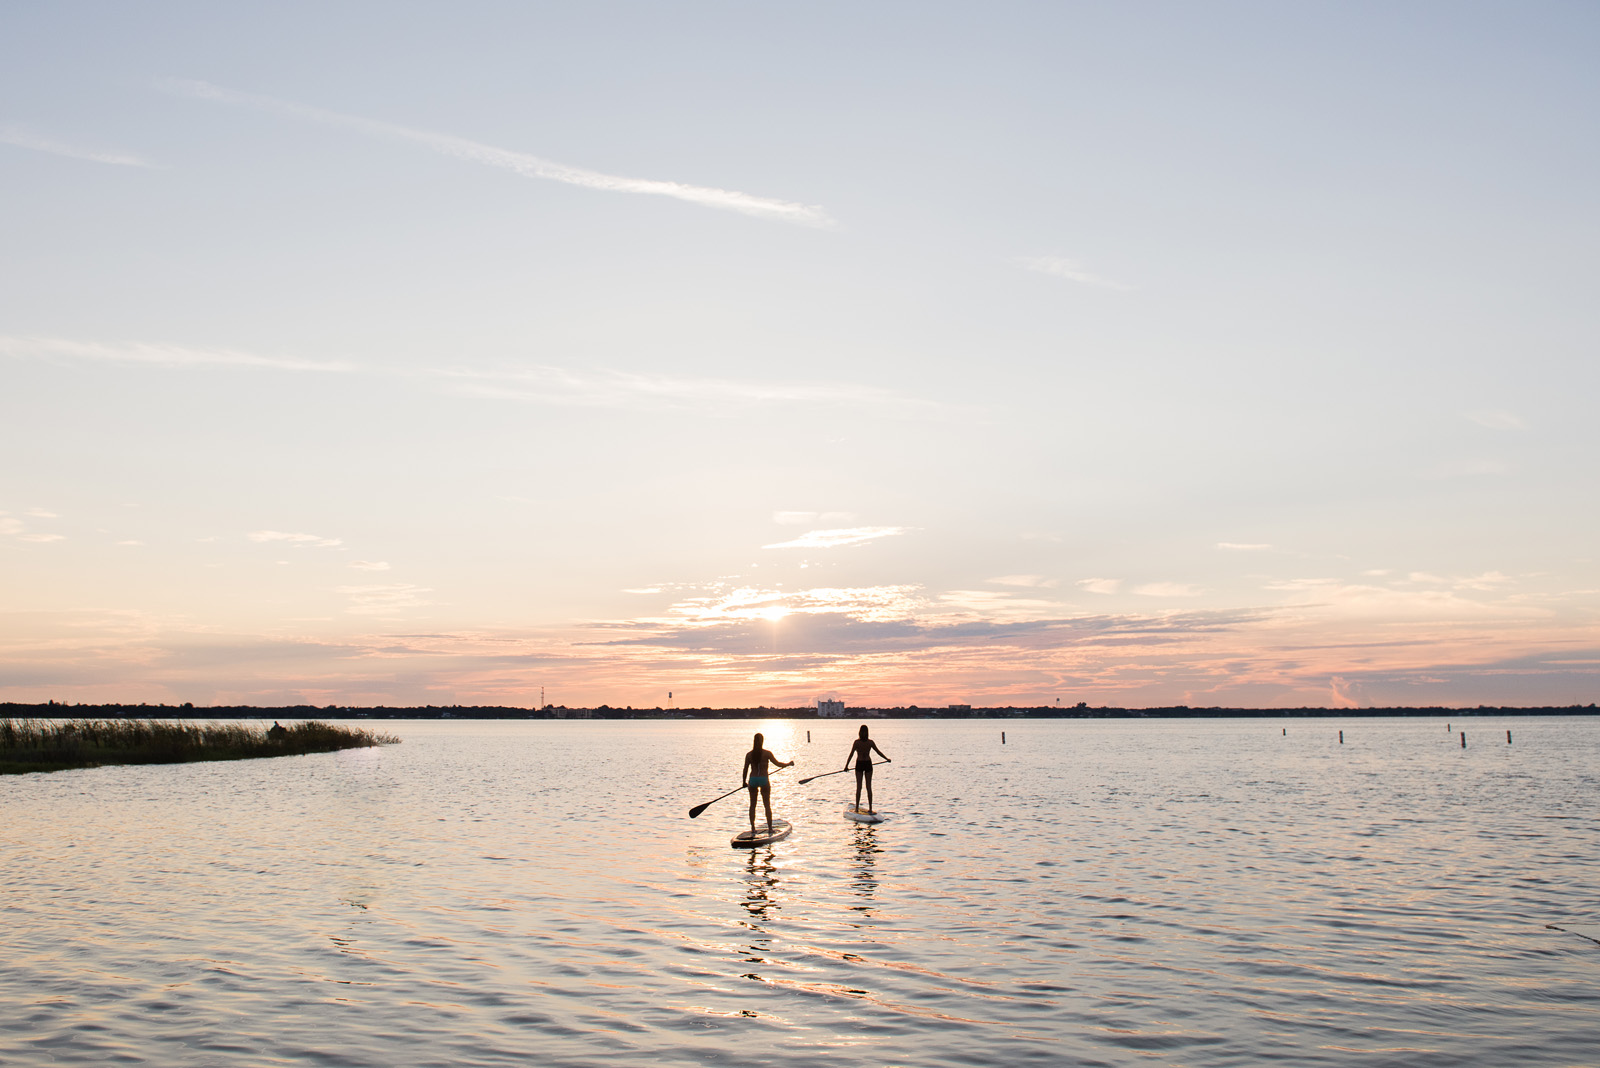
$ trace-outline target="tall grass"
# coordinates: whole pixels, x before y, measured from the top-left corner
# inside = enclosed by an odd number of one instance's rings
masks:
[[[291,755],[397,743],[398,737],[314,721],[297,723],[276,733],[263,726],[234,723],[189,723],[142,719],[115,719],[62,721],[0,718],[0,774],[58,770],[112,764],[171,763]]]

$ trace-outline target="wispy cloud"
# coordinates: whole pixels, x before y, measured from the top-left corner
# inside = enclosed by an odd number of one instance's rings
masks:
[[[276,371],[354,374],[429,382],[449,395],[555,406],[605,408],[636,411],[701,409],[725,414],[757,406],[792,405],[870,407],[875,415],[916,417],[948,411],[947,406],[874,387],[845,383],[765,382],[660,375],[608,370],[579,370],[542,365],[506,370],[485,370],[466,367],[409,369],[368,367],[347,361],[261,355],[224,348],[197,348],[163,344],[135,343],[104,344],[56,338],[0,336],[0,356],[15,358],[87,360],[170,368],[233,367]],[[846,513],[823,513],[824,517],[845,517]]]
[[[1064,606],[1054,601],[1037,597],[1022,597],[1007,591],[950,590],[938,596],[937,607],[954,613],[954,617],[993,622],[1045,621],[1061,618]]]
[[[604,191],[663,196],[704,206],[771,220],[829,229],[837,225],[822,207],[729,190],[668,181],[617,176],[568,165],[458,137],[294,103],[264,95],[241,92],[198,81],[172,79],[161,83],[170,91],[198,98],[249,107],[283,116],[359,131],[367,135],[409,141],[446,155],[512,171],[523,176],[544,179]]]
[[[804,404],[869,406],[881,414],[936,409],[940,406],[873,387],[848,384],[742,381],[713,378],[696,378],[606,370],[582,371],[550,366],[535,366],[507,371],[482,370],[466,368],[422,371],[422,376],[442,381],[451,392],[464,396],[564,406],[639,409],[668,409],[710,406],[719,409],[780,404]]]
[[[1131,291],[1133,287],[1089,272],[1077,261],[1057,256],[1026,257],[1019,261],[1022,266],[1029,270],[1050,275],[1079,283],[1102,287],[1120,291]]]
[[[432,603],[421,596],[433,591],[429,588],[406,584],[383,585],[347,586],[335,587],[335,592],[351,597],[352,603],[345,612],[356,615],[393,616],[407,609],[424,607]]]
[[[0,355],[16,358],[60,358],[154,365],[169,367],[234,366],[288,371],[351,372],[357,369],[348,363],[317,361],[288,357],[264,356],[227,349],[199,349],[172,345],[139,343],[105,344],[51,338],[0,336]]]
[[[1523,420],[1515,414],[1501,410],[1482,410],[1463,413],[1464,417],[1479,425],[1490,429],[1501,430],[1517,430],[1526,428]]]
[[[34,543],[47,543],[65,540],[65,535],[53,533],[30,531],[24,522],[10,516],[5,511],[0,511],[0,537],[9,537],[21,542]],[[31,509],[25,514],[37,518],[56,518],[55,516],[39,509]]]
[[[1515,584],[1514,579],[1497,571],[1490,571],[1479,575],[1461,578],[1456,581],[1456,588],[1483,591],[1491,591]]]
[[[1273,548],[1272,544],[1260,543],[1242,543],[1220,542],[1216,544],[1219,550],[1240,551],[1267,551]]]
[[[1089,592],[1104,595],[1112,595],[1119,592],[1122,580],[1118,579],[1098,578],[1091,578],[1078,581],[1077,585]]]
[[[1403,582],[1410,585],[1425,585],[1447,587],[1457,590],[1493,591],[1517,584],[1516,580],[1498,571],[1490,571],[1472,576],[1445,576],[1423,571],[1413,571],[1408,573]]]
[[[1040,575],[1024,574],[994,577],[988,580],[992,584],[1011,587],[1032,588],[1051,588],[1057,585],[1057,581]]]
[[[1143,584],[1134,588],[1132,592],[1138,595],[1154,597],[1192,597],[1201,595],[1206,591],[1202,588],[1194,585],[1165,582]]]
[[[1359,708],[1362,704],[1362,694],[1363,688],[1359,682],[1352,682],[1341,676],[1333,676],[1330,680],[1330,695],[1332,707]]]
[[[1269,582],[1264,588],[1315,598],[1297,608],[1311,615],[1412,622],[1422,619],[1457,622],[1490,619],[1547,619],[1549,609],[1506,594],[1516,581],[1495,571],[1476,576],[1457,578],[1413,571],[1406,576],[1393,578],[1394,585],[1381,585],[1346,581],[1338,578],[1298,578]]]
[[[328,538],[313,534],[284,532],[269,530],[251,532],[247,537],[254,543],[287,543],[294,547],[311,547],[332,548],[342,545],[342,538]]]
[[[136,156],[79,148],[33,134],[24,127],[14,124],[0,125],[0,143],[22,148],[66,157],[101,163],[144,168],[149,168],[154,165]]]
[[[386,571],[390,569],[389,563],[382,561],[374,561],[358,560],[350,563],[349,566],[354,569],[366,571]]]
[[[816,530],[810,531],[797,538],[782,542],[765,545],[764,549],[811,548],[816,549],[833,548],[861,544],[880,538],[907,534],[913,528],[879,526]]]
[[[791,592],[759,587],[718,585],[702,596],[686,598],[670,607],[671,619],[647,622],[700,627],[734,622],[760,620],[770,621],[792,615],[837,615],[860,621],[881,622],[909,618],[918,612],[924,602],[920,587],[908,585],[839,588],[823,587]]]
[[[772,514],[772,522],[782,525],[802,525],[819,522],[826,523],[850,523],[855,517],[852,513],[844,512],[778,511]]]

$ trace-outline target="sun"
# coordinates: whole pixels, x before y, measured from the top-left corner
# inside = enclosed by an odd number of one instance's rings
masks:
[[[759,614],[769,621],[776,623],[790,613],[788,609],[780,605],[773,605],[761,610]]]

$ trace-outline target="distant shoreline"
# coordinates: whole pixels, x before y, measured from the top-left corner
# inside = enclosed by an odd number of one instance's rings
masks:
[[[622,707],[572,708],[556,706],[534,709],[505,706],[215,706],[131,704],[71,704],[49,702],[41,704],[0,703],[0,719],[121,718],[188,720],[195,719],[469,719],[477,720],[802,719],[823,722],[877,718],[900,719],[1241,719],[1413,717],[1417,718],[1593,716],[1600,715],[1597,704],[1529,707],[1487,706],[1465,707],[1279,708],[1257,709],[1175,706],[1143,708],[1069,706],[923,708],[916,706],[877,708],[847,708],[843,716],[820,717],[814,707],[778,708],[638,708]]]

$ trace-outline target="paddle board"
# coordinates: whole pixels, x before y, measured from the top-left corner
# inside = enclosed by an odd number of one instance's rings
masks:
[[[884,822],[884,817],[869,809],[861,808],[853,804],[846,804],[843,814],[846,818],[860,823],[873,824]]]
[[[792,829],[791,823],[775,818],[772,822],[772,831],[768,832],[765,821],[758,820],[755,831],[744,831],[733,837],[730,844],[735,848],[752,848],[762,846],[781,839],[789,835]]]

